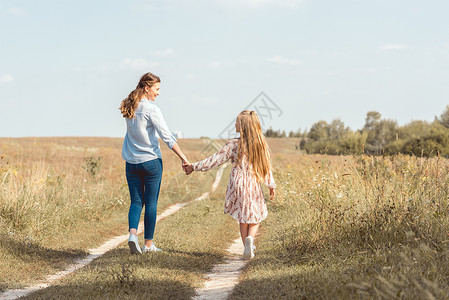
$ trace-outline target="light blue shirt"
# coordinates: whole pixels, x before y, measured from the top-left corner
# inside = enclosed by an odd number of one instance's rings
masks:
[[[132,119],[126,117],[127,130],[122,149],[122,158],[127,162],[133,164],[141,163],[162,157],[157,134],[167,145],[171,149],[177,141],[175,137],[171,134],[160,110],[158,107],[147,99],[142,98],[135,111]]]

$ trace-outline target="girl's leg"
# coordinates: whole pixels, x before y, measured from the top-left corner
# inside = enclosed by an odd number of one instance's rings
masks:
[[[145,231],[144,235],[146,247],[151,247],[154,234],[157,215],[157,206],[160,189],[161,182],[163,169],[162,160],[160,159],[157,159],[144,163],[145,175],[145,189],[144,193],[145,207],[145,218],[144,216]]]
[[[255,248],[254,243],[254,239],[257,233],[257,231],[259,227],[259,223],[248,223],[246,224],[240,223],[240,227],[241,235],[244,246],[243,259],[248,260],[254,257],[254,252]]]
[[[258,231],[260,223],[254,223],[250,224],[247,225],[249,225],[248,232],[248,236],[252,236],[253,238],[254,239]]]
[[[131,202],[128,215],[129,229],[130,234],[136,235],[141,213],[143,206],[143,200],[142,202],[144,191],[143,179],[138,170],[138,166],[126,163],[126,176],[128,184]]]
[[[258,231],[260,223],[240,223],[240,229],[241,237],[244,244],[244,241],[247,236],[252,236],[253,238],[254,239]]]
[[[240,223],[240,232],[243,243],[245,242],[245,239],[248,235],[249,224],[245,223]]]

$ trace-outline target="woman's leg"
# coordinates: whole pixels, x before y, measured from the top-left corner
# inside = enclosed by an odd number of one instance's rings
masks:
[[[148,162],[144,163],[145,173],[145,188],[144,192],[145,210],[144,225],[145,223],[145,231],[144,235],[145,241],[145,247],[151,247],[154,234],[157,215],[157,206],[160,189],[161,182],[163,169],[162,160],[160,159],[156,159]]]
[[[128,184],[131,202],[128,215],[129,229],[130,234],[136,235],[141,213],[143,207],[143,203],[144,187],[143,177],[139,174],[138,165],[133,165],[126,162],[126,176]]]
[[[245,242],[245,239],[248,235],[249,224],[245,223],[240,223],[240,232],[243,243]]]

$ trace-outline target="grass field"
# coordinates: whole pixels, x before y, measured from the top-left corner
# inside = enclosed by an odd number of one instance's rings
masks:
[[[308,155],[297,157],[290,155],[274,154],[275,177],[278,183],[278,198],[269,205],[271,215],[263,225],[261,237],[257,242],[259,255],[248,266],[233,294],[231,299],[259,299],[261,294],[270,299],[288,298],[337,299],[449,299],[449,234],[448,204],[449,162],[444,159],[428,159],[405,156],[391,157],[377,157],[359,156],[355,157]]]
[[[44,275],[62,269],[75,259],[87,255],[86,249],[98,246],[113,236],[127,233],[127,214],[129,206],[129,196],[121,153],[122,139],[98,138],[30,138],[16,139],[0,138],[0,290],[22,287],[42,279]],[[172,203],[184,202],[195,198],[203,193],[203,189],[209,190],[214,177],[214,172],[198,174],[194,177],[188,177],[182,172],[179,160],[167,147],[163,149],[164,155],[164,168],[162,188],[158,207],[160,211]],[[205,144],[200,140],[187,140],[181,144],[185,153],[193,159],[199,159]]]
[[[275,179],[278,185],[276,200],[267,201],[269,216],[262,224],[260,235],[256,238],[257,255],[247,266],[231,299],[291,299],[295,298],[330,299],[449,299],[449,201],[448,196],[449,160],[437,158],[430,159],[405,156],[385,157],[304,155],[295,149],[296,139],[269,139]],[[25,286],[65,266],[75,258],[86,255],[86,249],[99,245],[112,236],[126,233],[129,199],[124,172],[124,164],[120,156],[121,139],[93,138],[44,138],[4,139],[0,140],[0,236],[0,290]],[[238,235],[237,225],[231,217],[222,214],[224,194],[229,170],[228,166],[219,188],[208,200],[190,205],[156,226],[156,238],[159,247],[168,250],[160,256],[149,255],[142,258],[130,257],[124,244],[91,265],[60,281],[56,286],[32,295],[28,298],[157,298],[165,295],[174,298],[190,298],[214,263],[221,261],[227,247]],[[197,173],[187,177],[181,172],[179,160],[163,145],[164,173],[159,211],[171,203],[189,201],[209,189],[216,171]],[[203,140],[181,140],[180,145],[190,160],[195,161],[205,157]]]

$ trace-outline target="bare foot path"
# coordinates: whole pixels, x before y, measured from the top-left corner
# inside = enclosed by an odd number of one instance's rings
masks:
[[[93,249],[89,249],[89,254],[87,257],[77,260],[70,266],[66,269],[55,274],[50,275],[42,282],[32,286],[21,289],[7,291],[0,294],[0,299],[16,299],[27,295],[38,290],[49,287],[55,281],[87,265],[96,259],[102,256],[107,252],[115,248],[128,240],[129,234],[114,237],[97,248]],[[209,196],[209,192],[206,192],[197,198],[189,202],[179,203],[169,206],[166,210],[157,217],[157,222],[175,213],[188,204],[197,201],[203,200]],[[216,175],[211,191],[215,191],[218,186],[225,168],[228,164],[224,164],[219,169]],[[143,231],[143,221],[139,224],[139,228],[137,234],[141,234]]]
[[[227,299],[233,290],[238,281],[242,269],[247,263],[242,259],[242,255],[244,248],[241,238],[239,236],[228,249],[229,254],[226,258],[224,263],[216,265],[211,272],[206,276],[208,280],[205,284],[205,287],[197,290],[197,296],[192,299],[196,300],[212,299],[217,300]]]

